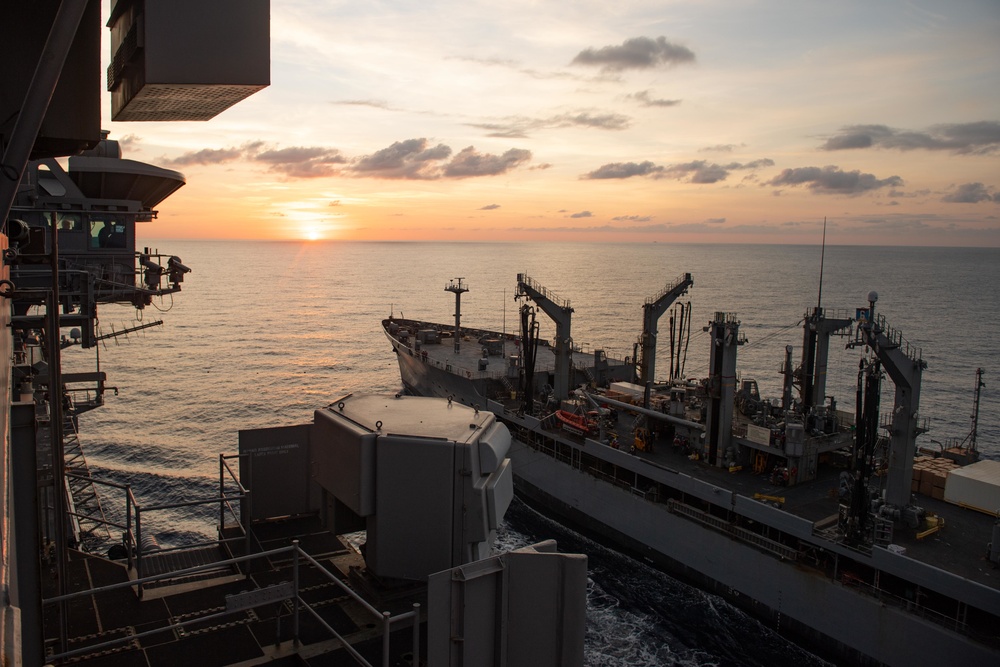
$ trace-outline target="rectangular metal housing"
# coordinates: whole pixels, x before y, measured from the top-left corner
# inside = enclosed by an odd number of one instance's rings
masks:
[[[311,454],[313,480],[361,517],[367,517],[375,512],[375,452],[376,434],[349,420],[337,418],[327,410],[316,410],[314,417]]]
[[[420,437],[391,435],[379,438],[376,451],[378,485],[383,490],[377,494],[375,515],[369,519],[366,561],[375,572],[398,578],[420,580],[429,572],[444,570],[459,562],[463,545],[459,540],[461,533],[456,530],[462,519],[461,494],[461,477],[455,475],[456,465],[461,463],[462,447],[452,441]]]
[[[270,84],[269,34],[269,0],[117,0],[113,5],[108,26],[111,30],[111,63],[107,71],[108,89],[112,94],[112,119],[116,121],[154,121],[207,120]]]

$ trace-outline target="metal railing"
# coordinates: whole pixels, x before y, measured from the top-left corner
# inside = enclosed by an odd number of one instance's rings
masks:
[[[421,354],[422,350],[415,350],[411,347],[403,345],[403,349],[407,350],[411,355],[420,359],[423,363],[440,369],[458,376],[464,376],[468,379],[490,379],[499,381],[501,377],[506,377],[506,370],[493,371],[473,369],[454,363],[441,361],[432,357],[429,355],[425,356]]]
[[[220,455],[219,492],[218,497],[143,507],[137,500],[130,484],[120,484],[68,471],[66,477],[105,487],[122,490],[125,497],[125,524],[103,517],[99,520],[95,517],[72,512],[68,513],[75,519],[84,519],[122,530],[122,546],[126,549],[128,568],[135,569],[138,582],[144,579],[144,556],[190,550],[210,546],[227,546],[231,543],[243,542],[246,554],[251,552],[252,532],[243,524],[242,516],[249,517],[250,491],[243,486],[229,464],[227,459],[238,458],[242,455]],[[178,547],[148,549],[143,539],[143,516],[155,512],[210,505],[219,504],[218,539],[186,544]],[[227,515],[231,515],[241,534],[226,539],[223,535],[226,524]],[[231,482],[236,485],[237,494],[226,494],[227,472]],[[175,572],[156,575],[162,577],[177,577],[184,576]],[[137,593],[141,599],[144,590],[143,583],[137,583]],[[222,562],[217,562],[205,567],[218,568]]]
[[[920,604],[916,601],[895,594],[855,577],[841,576],[840,584],[854,589],[878,600],[885,606],[890,605],[921,616],[934,623],[966,636],[975,636],[982,640],[986,638],[975,632],[964,622]]]
[[[105,515],[102,519],[103,524],[122,531],[123,543],[128,541],[131,530],[132,503],[134,498],[129,484],[122,484],[100,479],[66,470],[65,475],[67,482],[71,479],[88,482],[93,485],[123,490],[126,500],[126,524],[119,523],[109,518]],[[133,566],[133,553],[132,549],[128,549],[127,562],[130,570]],[[78,519],[94,520],[93,517],[85,516],[70,512],[70,515]]]
[[[910,359],[916,362],[922,362],[922,350],[919,346],[912,345],[905,339],[900,331],[889,325],[884,315],[876,314],[875,333],[880,333],[888,339],[891,344],[898,348]]]
[[[161,548],[154,549],[156,554],[161,554],[210,546],[227,546],[235,542],[243,542],[246,555],[251,551],[251,533],[244,524],[232,501],[240,501],[240,507],[249,506],[250,493],[241,483],[228,464],[226,459],[237,458],[241,455],[220,455],[219,497],[144,507],[139,504],[132,493],[131,488],[128,489],[127,512],[129,527],[126,532],[125,545],[129,551],[135,551],[135,568],[138,582],[144,578],[143,559],[145,549],[142,530],[142,514],[162,511],[219,504],[219,539],[183,545],[179,547]],[[235,524],[242,534],[231,538],[224,538],[225,521],[227,512],[233,517]],[[227,495],[225,487],[225,475],[227,471],[239,492],[234,495]],[[143,586],[141,583],[136,586],[139,597],[143,595]],[[219,568],[223,562],[217,562],[205,567]],[[135,530],[132,531],[132,510],[134,510]],[[174,572],[166,574],[173,577],[184,576]]]
[[[644,302],[645,305],[651,305],[657,302],[672,291],[685,282],[691,280],[691,273],[683,273],[671,283],[669,283],[656,294],[656,295],[646,298]]]
[[[292,545],[260,553],[233,558],[223,562],[189,568],[175,572],[150,576],[59,596],[43,600],[43,605],[54,605],[134,586],[141,586],[169,577],[195,575],[221,565],[235,565],[259,559],[286,556],[292,557],[292,587],[287,595],[276,586],[257,590],[273,590],[276,596],[261,596],[255,600],[240,600],[234,604],[229,603],[238,596],[227,596],[227,610],[178,622],[172,624],[49,656],[48,661],[56,661],[105,650],[159,633],[183,629],[188,626],[218,620],[239,612],[280,601],[291,600],[293,610],[293,641],[295,646],[299,646],[299,614],[303,608],[336,638],[357,663],[366,667],[374,667],[351,646],[345,638],[328,624],[300,595],[300,559],[304,559],[339,588],[341,592],[349,597],[380,623],[382,631],[382,667],[388,667],[390,663],[390,637],[392,625],[412,620],[413,631],[412,635],[414,664],[417,664],[420,653],[420,604],[414,603],[411,611],[394,615],[379,611],[307,553],[300,548],[298,540],[294,540]]]
[[[557,306],[565,310],[570,308],[570,301],[562,298],[558,296],[553,292],[547,289],[539,283],[531,278],[525,273],[517,274],[518,288],[518,293],[523,296],[532,296],[526,293],[521,287],[522,284]]]

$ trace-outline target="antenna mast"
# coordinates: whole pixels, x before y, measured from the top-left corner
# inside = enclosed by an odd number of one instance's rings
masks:
[[[977,436],[980,407],[981,389],[986,385],[982,380],[983,372],[983,368],[977,368],[976,375],[976,385],[974,395],[974,407],[972,417],[972,426],[969,437],[969,449],[978,454],[977,443]]]
[[[818,295],[817,312],[821,309],[822,293],[822,287],[825,256],[825,240],[826,234],[827,218],[824,217],[823,233],[821,251],[821,260]]]
[[[454,351],[457,355],[460,351],[460,342],[461,338],[460,333],[461,307],[461,294],[465,292],[469,291],[468,285],[463,283],[464,278],[460,277],[449,282],[444,289],[455,294],[455,311],[454,315],[455,319],[454,336]]]

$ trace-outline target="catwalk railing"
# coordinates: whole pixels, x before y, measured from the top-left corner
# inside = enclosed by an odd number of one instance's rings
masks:
[[[300,611],[304,609],[323,627],[334,636],[359,665],[374,667],[350,645],[346,639],[326,622],[315,609],[302,598],[299,574],[300,562],[305,560],[380,623],[382,632],[382,667],[388,667],[390,663],[390,633],[393,625],[411,621],[413,629],[412,634],[414,665],[420,653],[420,605],[415,602],[411,611],[394,615],[377,610],[331,572],[300,548],[298,540],[294,540],[290,546],[259,553],[233,558],[223,562],[189,568],[180,571],[140,578],[51,598],[43,601],[43,606],[56,605],[125,588],[149,584],[165,578],[196,575],[223,564],[236,565],[260,559],[270,559],[284,556],[292,559],[292,584],[278,584],[227,597],[226,610],[125,636],[48,656],[49,663],[89,654],[96,653],[161,633],[182,630],[189,626],[224,619],[236,613],[281,601],[292,601],[292,634],[295,645],[299,644]]]

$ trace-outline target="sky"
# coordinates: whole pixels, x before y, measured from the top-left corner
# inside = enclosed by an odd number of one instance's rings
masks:
[[[1000,0],[903,1],[723,0],[547,1],[413,0],[409,1],[271,0],[271,85],[206,122],[111,122],[109,101],[103,102],[104,126],[122,145],[124,156],[183,172],[188,184],[160,205],[158,219],[139,230],[149,238],[198,238],[820,244],[826,219],[828,244],[1000,246]]]

